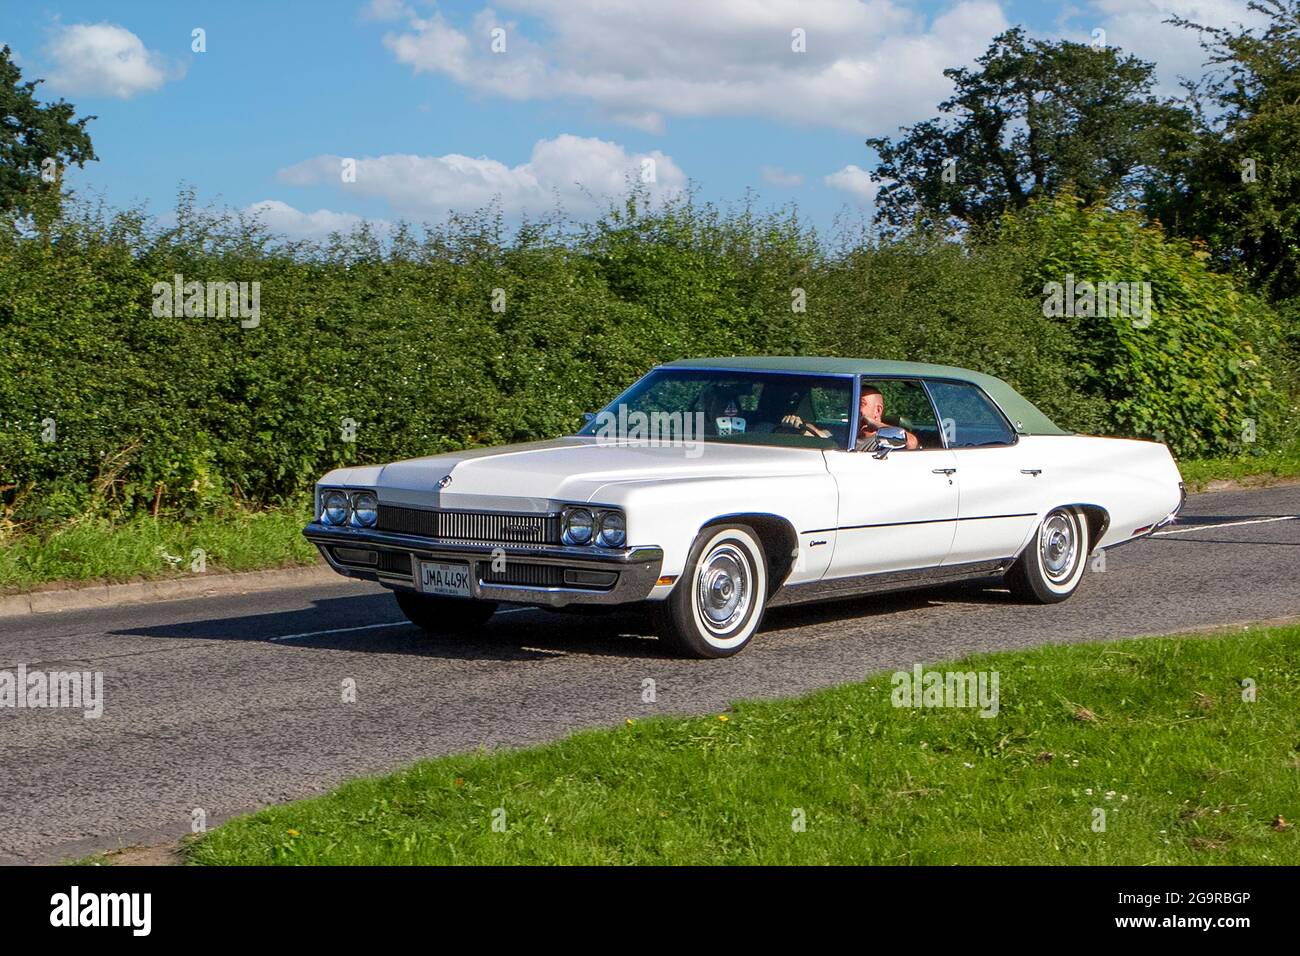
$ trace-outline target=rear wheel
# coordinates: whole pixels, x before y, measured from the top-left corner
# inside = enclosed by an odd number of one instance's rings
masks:
[[[1081,508],[1058,508],[1049,512],[1040,524],[1034,537],[1019,558],[1006,575],[1006,581],[1013,595],[1022,600],[1038,603],[1055,603],[1063,601],[1073,594],[1082,579],[1090,545],[1089,524]]]
[[[705,528],[692,547],[683,573],[669,597],[653,606],[656,628],[662,640],[677,653],[695,658],[719,658],[733,655],[747,645],[760,625],[767,595],[767,566],[761,542],[751,527],[737,524]]]
[[[422,594],[408,591],[394,591],[395,598],[400,609],[411,622],[430,634],[452,634],[477,630],[492,616],[497,607],[496,602]]]

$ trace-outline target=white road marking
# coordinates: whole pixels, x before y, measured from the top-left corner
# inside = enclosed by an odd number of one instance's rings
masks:
[[[1300,519],[1300,515],[1290,515],[1223,523],[1208,525],[1203,525],[1172,530],[1155,532],[1152,536],[1159,536],[1189,533],[1214,529]]]
[[[336,629],[293,634],[270,638],[271,643],[325,635],[402,626],[407,625],[411,622],[404,620],[398,621]]]
[[[389,622],[368,625],[293,634],[269,638],[269,642],[279,642],[335,634],[395,627],[407,625],[411,622],[405,620]],[[501,610],[496,614],[516,613],[535,609],[526,607]]]

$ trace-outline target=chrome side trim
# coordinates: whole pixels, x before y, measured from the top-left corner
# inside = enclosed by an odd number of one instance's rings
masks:
[[[779,606],[928,587],[964,580],[1000,575],[1014,563],[1014,556],[997,560],[972,562],[953,565],[888,572],[883,572],[784,586],[769,600],[768,607]]]
[[[860,414],[862,382],[862,375],[854,375],[852,387],[852,401],[849,433],[846,451],[853,453],[856,446],[860,423]]]

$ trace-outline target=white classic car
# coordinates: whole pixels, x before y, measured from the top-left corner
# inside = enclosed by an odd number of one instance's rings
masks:
[[[751,641],[768,606],[999,576],[1018,598],[1043,604],[1064,600],[1078,588],[1090,553],[1144,536],[1174,518],[1186,497],[1177,467],[1164,444],[1070,434],[998,378],[958,368],[906,362],[800,357],[732,358],[677,361],[653,369],[571,437],[330,471],[316,486],[314,519],[303,532],[336,571],[388,586],[408,619],[433,634],[480,626],[502,602],[543,607],[643,604],[675,651],[698,657],[729,657]]]

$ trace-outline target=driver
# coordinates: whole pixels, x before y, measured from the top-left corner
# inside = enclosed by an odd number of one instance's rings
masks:
[[[864,385],[861,390],[859,410],[861,423],[854,451],[872,451],[876,448],[878,429],[883,425],[884,405],[884,397],[880,390],[873,386]],[[831,432],[803,419],[795,413],[782,418],[782,424],[801,430],[804,435],[826,438],[833,436]],[[916,435],[905,429],[907,442],[906,450],[916,450],[921,447]]]
[[[874,451],[878,442],[877,432],[883,423],[884,407],[884,397],[879,389],[872,386],[863,385],[861,392],[859,411],[860,415],[860,427],[854,451]],[[919,440],[911,431],[904,429],[906,436],[906,450],[916,450],[920,448]]]

